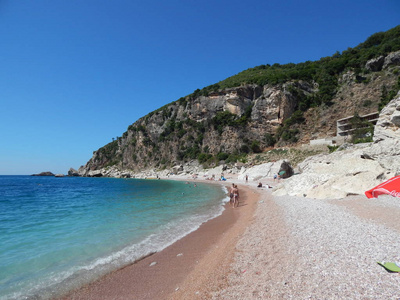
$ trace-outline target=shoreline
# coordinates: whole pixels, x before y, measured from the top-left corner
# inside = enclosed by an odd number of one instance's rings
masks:
[[[399,299],[400,273],[389,273],[376,262],[400,262],[400,226],[397,220],[400,216],[400,203],[397,198],[386,196],[368,200],[363,195],[349,196],[342,199],[315,199],[291,196],[273,196],[270,189],[258,189],[254,182],[245,183],[236,179],[224,184],[238,183],[242,199],[238,209],[227,207],[223,214],[203,224],[196,230],[162,251],[144,259],[138,263],[110,274],[62,299],[227,299],[377,299]],[[274,185],[275,181],[268,179],[262,183]],[[152,262],[158,263],[151,267]]]
[[[234,209],[227,203],[222,214],[204,223],[200,227],[161,251],[145,257],[123,268],[110,273],[93,282],[56,299],[174,299],[203,299],[210,296],[211,291],[220,289],[226,280],[226,275],[233,258],[237,241],[251,221],[258,199],[258,194],[245,184],[239,183],[239,188],[241,193],[240,206]],[[185,179],[194,182],[202,182],[221,185],[228,187],[232,182],[207,181]]]

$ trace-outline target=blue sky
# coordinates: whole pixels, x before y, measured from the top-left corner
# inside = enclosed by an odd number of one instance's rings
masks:
[[[95,151],[126,131],[128,126],[144,115],[197,89],[213,84],[248,68],[263,64],[313,61],[357,45],[376,32],[385,31],[400,24],[400,1],[341,1],[232,0],[171,1],[73,0],[0,0],[0,174],[31,174],[46,171],[66,174],[70,167],[77,168],[87,162]]]

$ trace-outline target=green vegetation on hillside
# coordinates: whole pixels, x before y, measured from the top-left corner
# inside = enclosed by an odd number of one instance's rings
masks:
[[[288,81],[297,80],[315,81],[319,86],[319,94],[308,97],[304,97],[299,104],[299,109],[304,111],[311,107],[318,106],[322,104],[330,105],[337,88],[338,83],[337,78],[339,74],[347,69],[355,70],[357,74],[361,73],[367,61],[378,56],[387,54],[394,51],[400,50],[400,25],[385,32],[379,32],[372,35],[364,42],[353,48],[349,48],[341,53],[337,52],[331,56],[322,58],[318,61],[313,62],[309,61],[297,64],[291,63],[281,65],[276,63],[272,65],[267,64],[248,69],[215,84],[196,91],[196,95],[208,95],[209,93],[228,88],[237,87],[246,84],[254,84],[261,85],[272,84],[270,85],[282,84]]]
[[[379,111],[389,103],[397,94],[400,89],[400,76],[399,76],[396,84],[393,89],[392,89],[388,91],[385,85],[382,88],[382,92],[380,101],[379,106]]]
[[[118,155],[117,155],[119,139],[115,140],[114,140],[110,143],[99,149],[98,152],[101,158],[105,164],[105,166],[109,166],[117,164],[120,160],[122,158]]]
[[[293,144],[298,141],[300,124],[304,123],[306,113],[310,108],[321,106],[325,108],[331,105],[338,89],[339,79],[343,72],[349,70],[354,71],[357,83],[367,83],[369,79],[365,65],[368,60],[400,50],[400,25],[390,30],[373,34],[364,42],[354,47],[313,62],[263,65],[250,68],[217,83],[195,91],[191,94],[155,110],[128,127],[128,131],[123,134],[122,139],[129,140],[126,144],[119,138],[98,150],[98,162],[104,166],[117,164],[131,160],[143,167],[153,164],[162,167],[175,162],[196,159],[206,166],[217,165],[221,160],[231,164],[238,161],[245,162],[253,155],[259,160],[271,160],[287,154],[272,150],[262,154],[264,148]],[[296,101],[293,114],[274,132],[265,132],[255,140],[247,135],[250,123],[253,106],[248,106],[245,112],[240,116],[224,111],[218,112],[211,118],[197,122],[188,116],[195,99],[201,96],[205,96],[231,88],[242,86],[247,84],[264,85],[285,85],[285,89]],[[212,146],[204,143],[204,138],[209,131],[222,138],[227,138],[226,131],[237,138],[236,148],[229,151],[222,145]],[[395,86],[383,86],[379,105],[379,109],[384,107],[400,89],[400,75]],[[363,128],[354,133],[354,143],[369,141],[372,136],[372,128],[367,124],[357,124]],[[161,131],[156,134],[149,129],[152,121],[156,122]],[[125,148],[131,151],[130,157],[122,159]],[[305,156],[292,152],[293,160]],[[366,100],[362,106],[369,106],[373,104],[371,100]],[[360,122],[356,115],[353,122]],[[305,90],[303,86],[307,86],[310,91]]]

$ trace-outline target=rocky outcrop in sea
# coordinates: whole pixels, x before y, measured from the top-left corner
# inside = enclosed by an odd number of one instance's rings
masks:
[[[47,172],[42,172],[37,174],[33,174],[30,176],[54,176],[56,175],[49,171],[45,171]]]

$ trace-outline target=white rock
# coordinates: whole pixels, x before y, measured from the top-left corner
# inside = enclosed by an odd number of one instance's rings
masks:
[[[400,123],[400,91],[395,98],[388,103],[386,107],[384,107],[380,113],[379,118],[375,127],[374,132],[374,141],[377,142],[388,139],[393,139],[400,140],[400,129],[399,131]]]
[[[299,164],[299,168],[303,173],[291,177],[283,181],[273,192],[274,195],[287,195],[296,196],[321,199],[326,198],[342,198],[351,194],[362,194],[367,190],[381,183],[383,178],[388,178],[388,173],[386,169],[382,168],[378,161],[369,159],[363,159],[361,156],[366,145],[360,145],[349,150],[339,151],[326,155],[320,155],[308,158],[303,163]]]
[[[278,174],[279,171],[282,163],[283,163],[283,160],[282,160],[275,162],[270,162],[254,166],[246,169],[243,166],[239,173],[238,178],[240,180],[245,180],[246,175],[248,175],[249,182],[250,181],[257,181],[263,178],[272,178],[274,174]]]

